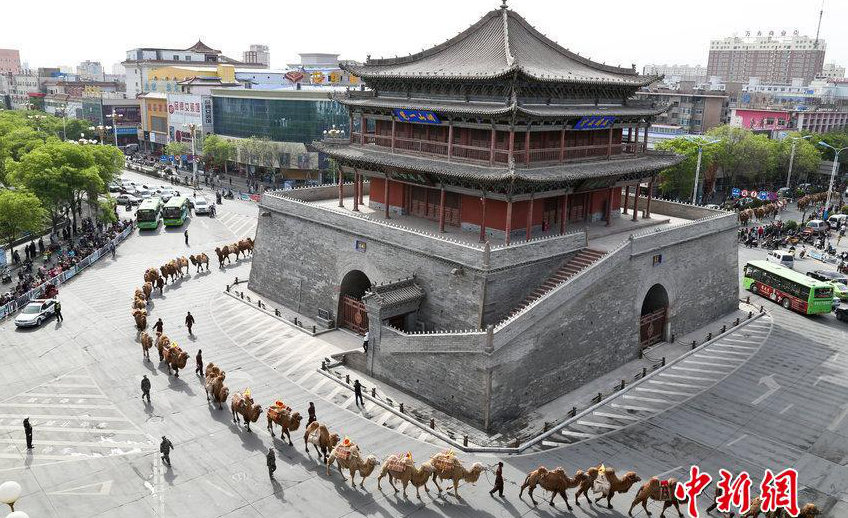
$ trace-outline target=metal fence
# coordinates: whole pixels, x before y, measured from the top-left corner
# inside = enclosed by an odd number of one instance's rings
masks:
[[[41,285],[18,297],[14,300],[0,307],[0,320],[15,313],[18,309],[22,308],[32,300],[40,298],[44,292],[48,285],[59,286],[73,277],[78,273],[95,262],[101,257],[109,253],[109,245],[107,244],[86,257],[69,269],[50,279]],[[130,225],[115,237],[116,244],[122,241],[134,231],[134,226]]]

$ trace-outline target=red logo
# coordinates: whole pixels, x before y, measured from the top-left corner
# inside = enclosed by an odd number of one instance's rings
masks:
[[[679,501],[688,500],[688,512],[691,517],[698,518],[699,514],[696,502],[697,498],[712,481],[712,477],[707,473],[701,473],[698,466],[693,465],[690,469],[690,476],[687,482],[678,483],[675,488],[675,496]]]
[[[297,82],[301,81],[304,77],[304,73],[303,73],[299,71],[290,71],[285,74],[285,77],[292,82],[296,83]]]

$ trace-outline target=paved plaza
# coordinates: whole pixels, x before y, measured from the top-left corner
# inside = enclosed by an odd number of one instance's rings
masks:
[[[715,474],[719,468],[748,471],[757,482],[765,469],[798,468],[801,502],[813,501],[830,517],[848,516],[848,352],[848,326],[829,315],[807,318],[762,300],[767,313],[744,328],[745,336],[723,340],[630,395],[623,404],[652,410],[635,414],[629,426],[569,444],[515,456],[458,454],[466,465],[478,461],[490,466],[502,459],[506,484],[505,500],[488,496],[494,474],[486,472],[475,485],[460,485],[461,499],[437,493],[433,484],[421,500],[396,495],[384,480],[381,492],[373,474],[362,489],[349,486],[334,468],[328,476],[314,453],[305,453],[301,428],[292,434],[293,446],[267,434],[264,414],[249,433],[233,423],[230,412],[206,403],[201,379],[193,373],[195,352],[225,369],[231,393],[249,388],[260,405],[279,399],[305,415],[308,402],[315,402],[319,421],[379,458],[409,451],[418,463],[446,447],[434,437],[367,402],[364,412],[354,404],[351,392],[316,371],[324,357],[358,346],[359,338],[339,331],[313,337],[224,293],[225,285],[248,277],[252,259],[242,258],[218,270],[213,248],[254,234],[257,217],[255,204],[226,200],[215,218],[193,217],[188,225],[191,246],[185,247],[182,228],[135,234],[119,246],[116,259],[105,258],[59,289],[65,320],[60,324],[51,319],[38,329],[16,330],[10,318],[0,324],[0,441],[0,480],[19,480],[25,493],[16,506],[33,517],[108,517],[451,516],[568,516],[561,501],[552,508],[537,491],[538,507],[517,493],[525,474],[540,465],[564,467],[569,473],[603,462],[621,472],[633,469],[644,479],[654,475],[684,477],[691,463]],[[130,301],[145,269],[200,250],[212,256],[211,272],[191,273],[151,298],[151,323],[161,316],[166,333],[190,354],[189,364],[177,379],[160,367],[154,351],[152,363],[144,361],[130,314]],[[577,506],[570,515],[581,517],[623,516],[636,490],[614,498],[615,509]],[[170,467],[159,461],[158,444],[164,434],[174,443]],[[27,416],[34,425],[34,449],[27,452],[21,421]],[[277,452],[276,480],[269,480],[264,460],[269,447]],[[152,403],[142,402],[139,386],[143,374],[152,380]],[[739,263],[765,255],[763,251],[742,248]],[[182,322],[188,310],[197,318],[192,337]],[[628,411],[621,406],[599,410],[608,416]],[[571,431],[586,433],[586,422]]]

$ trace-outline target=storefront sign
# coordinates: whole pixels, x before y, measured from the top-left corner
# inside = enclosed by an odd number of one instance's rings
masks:
[[[652,261],[652,266],[656,266],[661,264],[662,262],[662,254],[658,254],[653,256]]]
[[[400,120],[406,122],[433,124],[441,124],[441,122],[437,115],[433,111],[398,109],[394,109],[393,112],[396,117]]]
[[[355,249],[356,251],[365,253],[367,248],[367,244],[365,241],[359,240],[355,240]]]
[[[588,116],[580,119],[573,127],[574,130],[589,130],[606,129],[612,126],[616,120],[616,116]]]
[[[294,83],[296,83],[300,81],[304,78],[304,73],[299,71],[290,71],[285,74],[286,79]]]

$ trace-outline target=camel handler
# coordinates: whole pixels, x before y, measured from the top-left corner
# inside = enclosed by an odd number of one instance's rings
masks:
[[[306,425],[307,427],[313,422],[317,421],[315,407],[313,402],[309,402],[308,411],[308,421]]]
[[[169,454],[174,447],[171,441],[166,438],[166,436],[162,436],[162,441],[160,444],[160,452],[162,456],[162,459],[170,468],[171,464]]]
[[[266,458],[266,462],[268,469],[269,477],[273,479],[274,477],[274,472],[277,470],[275,454],[273,448],[269,448]]]
[[[197,354],[196,357],[196,369],[195,371],[196,375],[203,376],[203,367],[202,350],[199,349]]]
[[[158,333],[162,333],[163,331],[163,323],[161,317],[160,317],[154,325],[153,327],[154,331]]]
[[[185,318],[185,324],[188,329],[189,335],[193,335],[192,331],[192,327],[195,322],[194,318],[189,311],[188,313],[187,311],[187,315]]]
[[[141,380],[142,400],[146,397],[149,404],[150,402],[150,397],[151,383],[147,376],[148,375],[143,375],[143,379]]]
[[[502,471],[503,466],[503,462],[498,462],[496,471],[495,472],[495,481],[494,486],[490,492],[489,491],[490,496],[494,496],[494,493],[497,491],[500,497],[505,498],[503,493],[504,489],[504,481]]]

